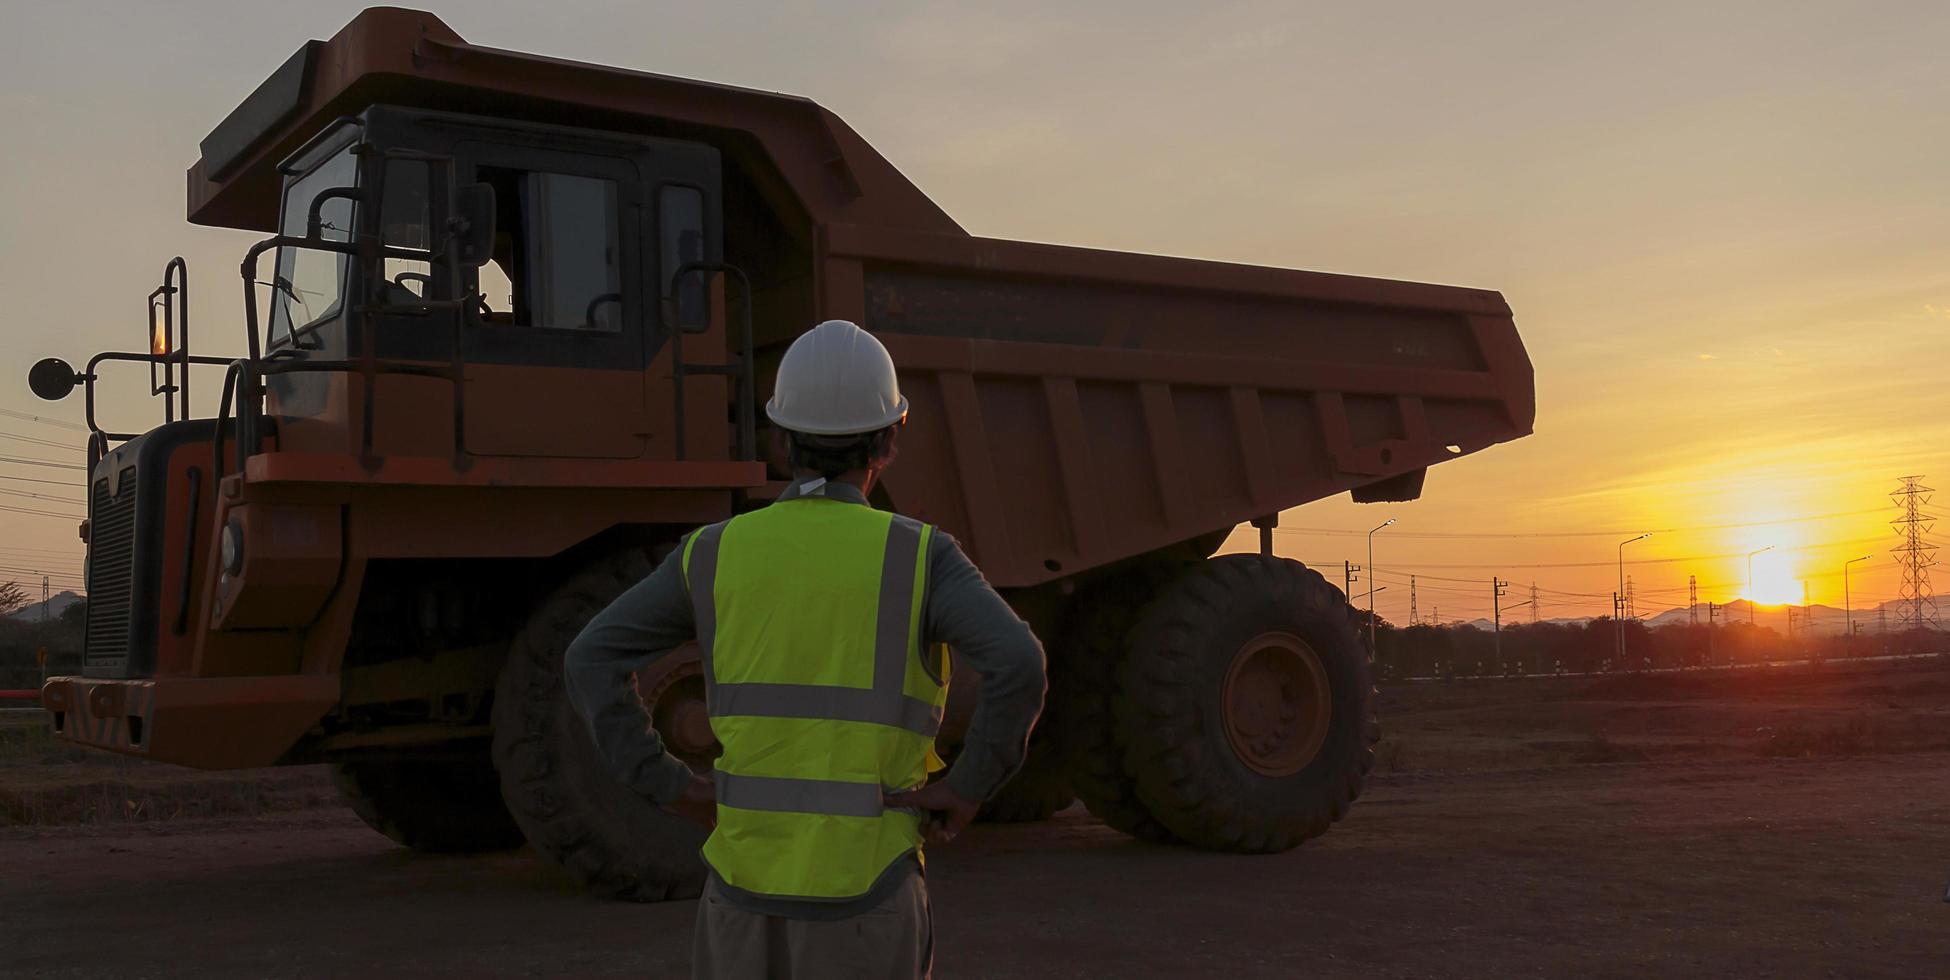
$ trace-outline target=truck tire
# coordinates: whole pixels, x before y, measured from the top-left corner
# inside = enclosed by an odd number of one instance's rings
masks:
[[[525,838],[503,802],[495,771],[484,756],[479,759],[341,763],[332,767],[334,783],[351,809],[369,826],[407,848],[430,853],[472,853],[519,848]]]
[[[1047,707],[1029,739],[1023,764],[1019,771],[984,804],[978,814],[977,820],[994,823],[1013,823],[1043,821],[1076,801],[1060,746],[1060,730],[1055,724],[1054,712]]]
[[[1119,671],[1136,618],[1160,583],[1168,580],[1176,565],[1130,571],[1077,593],[1051,656],[1052,699],[1063,728],[1061,743],[1073,791],[1092,815],[1114,829],[1144,841],[1168,842],[1176,839],[1139,797],[1136,781],[1127,770],[1113,706],[1119,698]]]
[[[1136,777],[1138,798],[1155,819],[1181,840],[1207,849],[1260,853],[1286,850],[1326,831],[1359,795],[1380,733],[1374,714],[1371,657],[1340,590],[1298,562],[1263,555],[1237,554],[1212,558],[1162,591],[1140,619],[1124,668],[1116,714],[1127,767]]]
[[[506,804],[530,843],[596,894],[635,902],[697,897],[703,885],[704,867],[699,852],[707,833],[696,823],[641,798],[617,780],[599,757],[584,723],[568,702],[562,674],[565,651],[584,626],[616,597],[649,574],[653,565],[648,553],[632,550],[598,561],[563,584],[537,606],[513,643],[498,685],[494,710],[494,759]]]

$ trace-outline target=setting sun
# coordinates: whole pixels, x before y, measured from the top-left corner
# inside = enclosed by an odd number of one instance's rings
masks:
[[[1796,577],[1791,555],[1774,552],[1754,556],[1753,579],[1745,597],[1761,604],[1770,605],[1801,604],[1803,597],[1803,582]]]

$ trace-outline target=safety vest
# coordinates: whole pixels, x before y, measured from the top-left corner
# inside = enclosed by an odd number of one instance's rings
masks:
[[[694,607],[711,726],[724,751],[716,763],[717,822],[702,856],[728,885],[756,894],[788,899],[841,901],[864,896],[886,868],[921,846],[921,817],[914,811],[885,809],[881,793],[921,786],[946,699],[946,648],[923,652],[921,619],[932,527],[918,521],[841,500],[802,496],[701,529],[685,543],[682,566]]]

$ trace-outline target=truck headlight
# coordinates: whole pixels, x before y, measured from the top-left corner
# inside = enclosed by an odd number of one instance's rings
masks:
[[[220,563],[223,570],[232,575],[240,574],[244,555],[241,529],[236,522],[226,523],[220,538]]]

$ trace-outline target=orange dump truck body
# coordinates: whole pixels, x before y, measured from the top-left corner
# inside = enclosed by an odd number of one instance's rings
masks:
[[[834,114],[804,99],[472,46],[429,13],[376,7],[329,40],[308,43],[208,137],[187,181],[192,222],[271,232],[278,228],[283,162],[339,119],[384,106],[708,147],[722,158],[725,260],[753,273],[753,386],[761,402],[783,347],[820,319],[855,319],[887,344],[913,406],[884,502],[954,533],[989,577],[1023,607],[1096,571],[1347,490],[1364,499],[1412,499],[1427,466],[1530,433],[1534,411],[1532,371],[1503,297],[1489,291],[971,237]],[[724,410],[737,388],[718,377],[672,392],[673,346],[645,314],[630,361],[532,371],[508,361],[465,365],[470,385],[496,372],[545,393],[520,405],[469,394],[469,449],[448,442],[456,394],[425,380],[379,382],[371,446],[351,444],[366,422],[353,373],[310,409],[273,384],[267,410],[284,421],[236,470],[214,458],[207,429],[164,441],[158,431],[105,454],[92,475],[90,670],[50,682],[45,695],[69,739],[196,765],[233,766],[329,757],[338,750],[481,733],[456,714],[393,729],[332,721],[346,706],[428,698],[415,667],[347,661],[383,604],[379,586],[409,563],[506,561],[503,579],[558,582],[563,562],[624,529],[651,539],[727,516],[778,491],[782,474],[734,452]],[[625,382],[631,404],[603,419],[555,417],[553,407]],[[684,349],[689,359],[726,364],[736,346],[722,317]],[[234,523],[253,541],[248,572],[225,576],[218,533]],[[493,683],[491,660],[440,671],[435,690]],[[163,504],[120,519],[123,478],[149,484]]]

